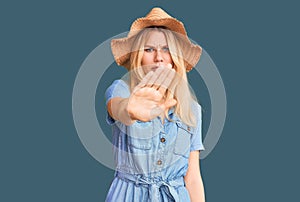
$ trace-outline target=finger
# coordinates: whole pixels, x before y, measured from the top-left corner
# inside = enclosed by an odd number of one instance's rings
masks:
[[[153,87],[156,89],[158,89],[161,85],[166,77],[168,76],[169,72],[172,68],[172,64],[167,64],[167,66],[160,66],[160,67],[159,71],[155,71],[155,73],[154,73],[157,77],[157,78],[154,82],[152,86]]]
[[[164,68],[162,65],[161,67],[157,68],[155,72],[153,72],[153,75],[149,80],[146,85],[150,87],[153,86],[154,82],[156,85],[156,81],[160,74],[163,72]]]
[[[144,87],[149,81],[152,77],[154,72],[153,71],[149,71],[146,75],[137,86],[142,87]]]
[[[167,67],[171,69],[172,69],[173,65],[169,63],[168,65],[167,63]]]
[[[176,105],[177,104],[177,100],[176,100],[172,98],[173,99],[169,99],[167,100],[163,103],[159,105],[159,108],[163,109],[162,110],[162,111],[166,111],[165,110],[170,108]]]
[[[155,85],[159,87],[163,82],[166,77],[168,76],[169,72],[171,69],[167,67],[164,67],[163,65],[163,69],[157,74],[157,78],[154,84]]]
[[[158,89],[157,89],[160,93],[164,95],[167,89],[169,89],[170,85],[172,82],[176,73],[174,69],[167,69],[164,76],[163,76],[159,78],[160,80],[160,85]]]
[[[176,105],[177,103],[178,102],[174,99],[169,99],[164,103],[164,107],[166,108],[170,108]]]
[[[177,85],[178,85],[181,80],[182,82],[182,78],[175,72],[174,78],[173,78],[171,83],[169,85],[168,89],[171,94],[174,95],[175,89]]]
[[[166,77],[167,73],[166,71],[166,67],[169,69],[173,68],[172,67],[172,64],[166,64],[168,65],[165,67],[163,66],[162,65],[158,67],[156,71],[154,72],[152,76],[148,81],[146,85],[146,86],[153,87],[156,89],[160,86],[162,82],[164,77]]]
[[[141,81],[134,89],[133,92],[135,92],[141,88],[143,88],[145,85],[146,87],[146,85],[153,75],[154,72],[152,71],[148,72],[147,74]]]
[[[155,89],[156,90],[158,90],[160,87],[163,81],[167,76],[167,68],[163,67],[164,68],[160,71],[158,73],[155,77],[156,79],[152,85],[149,82],[149,87],[151,87]]]

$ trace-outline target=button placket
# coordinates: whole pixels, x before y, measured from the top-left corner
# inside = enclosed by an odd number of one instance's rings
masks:
[[[160,143],[165,143],[166,141],[166,136],[165,132],[161,132],[160,135]],[[165,144],[163,144],[161,145],[165,146]]]
[[[157,158],[156,164],[159,168],[160,167],[162,166],[164,162],[165,150],[166,135],[164,131],[163,130],[160,132],[159,141],[159,148]]]

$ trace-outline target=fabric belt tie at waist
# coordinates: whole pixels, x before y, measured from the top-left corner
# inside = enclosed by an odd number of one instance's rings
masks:
[[[163,191],[168,195],[172,195],[170,196],[176,201],[174,202],[179,202],[179,197],[175,188],[175,187],[184,186],[184,181],[183,177],[180,177],[172,180],[166,181],[161,181],[155,182],[149,181],[145,179],[140,177],[141,176],[136,176],[132,174],[122,173],[123,172],[118,172],[114,175],[121,179],[128,180],[136,184],[147,185],[149,186],[149,191],[150,201],[153,202],[158,202],[160,201],[160,197],[159,188],[163,186],[166,186],[168,189],[169,193],[168,194],[167,189],[160,189]]]

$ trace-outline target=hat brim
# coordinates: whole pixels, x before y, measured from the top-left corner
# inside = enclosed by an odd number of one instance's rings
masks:
[[[154,20],[147,19],[143,18],[138,18],[132,25],[127,37],[118,39],[113,39],[111,42],[111,47],[113,55],[117,64],[124,67],[130,71],[130,61],[131,47],[135,38],[136,34],[140,32],[143,29],[152,26],[161,26],[165,27],[170,30],[175,32],[177,36],[181,39],[182,43],[181,42],[182,48],[183,58],[185,63],[186,71],[190,71],[198,62],[200,58],[202,52],[202,48],[198,45],[192,43],[187,36],[186,32],[182,23],[174,18],[169,18]]]

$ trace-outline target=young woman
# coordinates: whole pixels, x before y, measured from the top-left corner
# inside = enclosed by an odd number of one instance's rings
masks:
[[[190,92],[186,74],[199,60],[201,53],[201,48],[197,45],[191,43],[181,22],[172,17],[160,8],[153,8],[146,17],[137,19],[132,25],[128,37],[120,39],[114,39],[111,44],[113,54],[118,64],[126,67],[129,71],[129,80],[117,80],[106,90],[106,101],[108,113],[107,121],[112,127],[113,134],[114,156],[116,164],[116,170],[114,178],[106,198],[106,202],[137,202],[148,201],[155,202],[164,201],[201,202],[205,201],[203,184],[200,172],[199,158],[200,150],[204,150],[201,134],[201,108]]]

